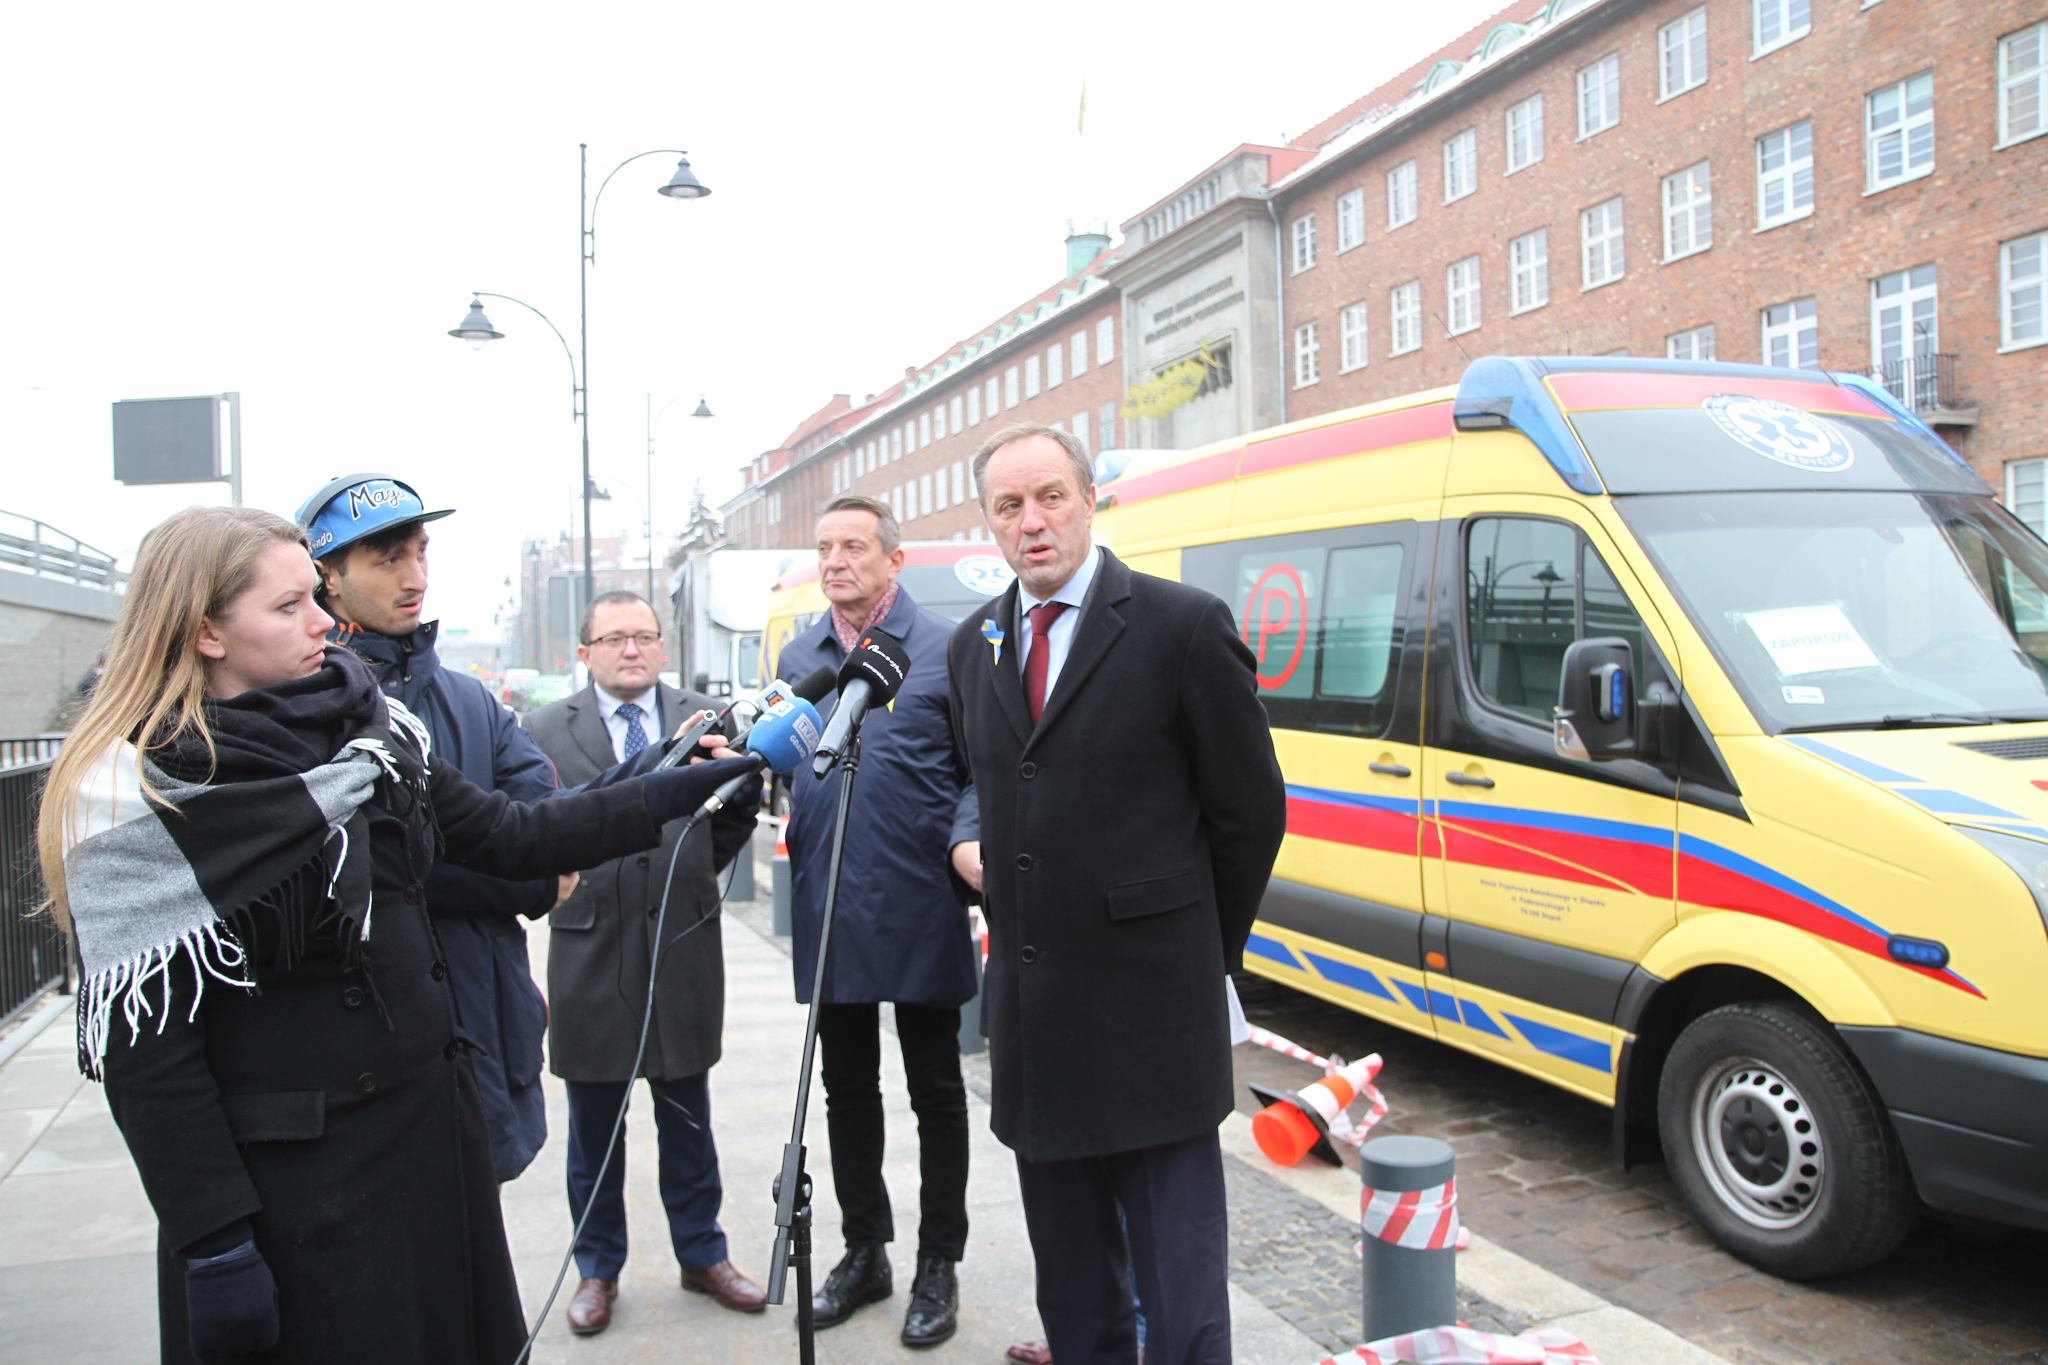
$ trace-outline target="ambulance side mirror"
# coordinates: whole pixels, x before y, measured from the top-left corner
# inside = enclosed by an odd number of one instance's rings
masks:
[[[1599,761],[1639,757],[1635,692],[1635,666],[1629,642],[1620,638],[1607,637],[1576,640],[1565,652],[1559,681],[1559,699],[1554,714],[1554,746],[1559,756],[1582,761]]]

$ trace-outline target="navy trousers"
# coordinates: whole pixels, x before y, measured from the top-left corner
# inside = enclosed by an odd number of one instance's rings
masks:
[[[1219,1143],[1213,1131],[1181,1142],[1102,1157],[1038,1163],[1017,1159],[1023,1207],[1036,1265],[1037,1302],[1053,1357],[1061,1365],[1133,1365],[1138,1343],[1132,1279],[1145,1316],[1146,1365],[1230,1365],[1231,1339],[1227,1292],[1227,1215]],[[1126,1253],[1119,1210],[1130,1241]]]
[[[675,1255],[683,1269],[701,1270],[728,1258],[727,1240],[717,1220],[723,1192],[712,1133],[707,1074],[677,1079],[646,1082],[654,1096],[658,1149],[658,1178]],[[578,1217],[595,1190],[590,1217],[575,1245],[575,1258],[582,1276],[616,1281],[625,1263],[628,1249],[625,1201],[625,1128],[621,1126],[618,1145],[600,1188],[595,1180],[604,1158],[605,1142],[628,1088],[625,1082],[567,1082],[569,1126],[567,1184],[572,1220]]]

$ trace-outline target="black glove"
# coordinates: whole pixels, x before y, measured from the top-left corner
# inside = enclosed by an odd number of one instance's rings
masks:
[[[733,778],[761,770],[759,758],[746,757],[685,764],[650,773],[639,780],[649,814],[654,824],[660,826],[694,812],[721,786]]]
[[[272,1272],[252,1239],[220,1255],[186,1258],[185,1287],[189,1337],[195,1354],[204,1361],[234,1360],[268,1351],[277,1344],[280,1331],[278,1297]]]

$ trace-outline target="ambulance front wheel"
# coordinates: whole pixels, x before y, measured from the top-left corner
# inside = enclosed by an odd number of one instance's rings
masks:
[[[1898,1141],[1872,1087],[1825,1023],[1793,1005],[1755,1001],[1715,1009],[1690,1022],[1674,1043],[1659,1080],[1658,1110],[1661,1141],[1672,1177],[1697,1219],[1730,1251],[1764,1270],[1790,1279],[1812,1279],[1859,1269],[1886,1256],[1905,1237],[1917,1203]]]

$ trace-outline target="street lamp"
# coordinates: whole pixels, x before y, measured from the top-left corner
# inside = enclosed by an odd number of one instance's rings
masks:
[[[647,414],[646,425],[646,462],[645,479],[646,501],[647,597],[651,606],[654,602],[654,581],[652,529],[652,507],[654,500],[652,477],[656,430],[660,419],[671,408],[686,399],[680,397],[670,400],[660,411],[652,410],[650,393],[646,397]],[[700,394],[696,408],[690,416],[697,419],[708,419],[714,416],[705,399]]]
[[[587,181],[587,144],[579,144],[579,356],[571,352],[574,407],[572,418],[580,423],[582,488],[583,596],[586,605],[595,595],[592,541],[590,447],[588,416],[588,340],[587,279],[590,266],[595,265],[595,213],[605,187],[617,172],[635,161],[652,155],[675,155],[680,159],[669,180],[656,191],[666,198],[688,200],[706,197],[711,191],[699,181],[681,149],[654,149],[626,158],[605,175],[595,195],[589,193]],[[481,297],[503,298],[539,315],[569,350],[560,330],[539,309],[510,296],[478,292],[462,324],[448,333],[480,349],[483,344],[503,337],[482,313]]]

